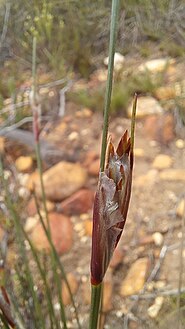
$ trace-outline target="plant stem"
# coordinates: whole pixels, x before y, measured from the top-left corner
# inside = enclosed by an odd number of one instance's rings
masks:
[[[100,284],[97,286],[91,285],[91,307],[90,316],[89,329],[97,329],[98,322],[99,316],[100,303],[102,290],[102,284]]]
[[[119,7],[119,0],[113,0],[112,3],[111,25],[110,30],[110,36],[109,53],[108,74],[106,88],[105,96],[104,115],[103,129],[102,142],[101,150],[100,167],[100,172],[104,171],[105,159],[107,142],[107,138],[109,121],[110,105],[111,101],[112,87],[113,76],[114,60],[115,47],[117,32],[118,19]]]

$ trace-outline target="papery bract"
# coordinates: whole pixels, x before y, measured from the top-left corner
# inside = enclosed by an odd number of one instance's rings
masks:
[[[105,168],[104,172],[101,172],[99,178],[98,189],[96,193],[94,202],[93,219],[92,249],[91,262],[91,282],[93,285],[97,285],[101,283],[105,274],[111,258],[122,233],[126,219],[130,199],[132,179],[133,157],[133,153],[130,146],[130,140],[126,131],[122,137],[116,151],[110,138],[108,142]]]

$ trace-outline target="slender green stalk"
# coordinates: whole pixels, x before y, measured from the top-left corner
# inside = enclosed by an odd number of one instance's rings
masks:
[[[97,329],[98,322],[99,318],[99,313],[100,305],[102,290],[102,284],[101,284],[97,286],[91,285],[91,307],[90,316],[89,329]]]
[[[104,115],[103,128],[102,141],[100,161],[100,171],[102,172],[104,171],[105,163],[106,150],[107,144],[107,140],[109,121],[110,108],[112,89],[114,62],[115,47],[117,34],[118,17],[119,11],[119,0],[113,0],[112,3],[111,21],[110,32],[109,54],[108,73],[105,96]],[[97,329],[99,316],[100,305],[102,305],[101,301],[103,288],[102,284],[97,286],[91,285],[91,305],[89,325],[89,329]]]
[[[111,25],[110,30],[110,36],[109,53],[108,74],[106,88],[105,96],[104,117],[103,129],[102,142],[101,150],[100,167],[100,171],[104,171],[105,159],[107,142],[107,138],[109,121],[110,105],[111,101],[112,87],[113,76],[114,62],[115,46],[116,42],[117,30],[118,21],[119,5],[120,0],[113,0],[112,3]]]

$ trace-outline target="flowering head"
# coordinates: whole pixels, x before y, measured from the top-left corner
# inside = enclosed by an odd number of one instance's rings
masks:
[[[133,149],[131,146],[131,141],[126,130],[120,141],[116,150],[110,138],[107,145],[105,169],[100,173],[98,187],[95,197],[94,203],[93,218],[92,250],[91,261],[91,282],[93,285],[97,285],[101,283],[106,271],[113,253],[121,236],[125,223],[127,215],[131,192],[133,161]]]

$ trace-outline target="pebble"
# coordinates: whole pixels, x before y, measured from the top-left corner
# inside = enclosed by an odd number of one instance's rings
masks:
[[[137,110],[136,114],[137,118],[143,118],[149,115],[154,114],[159,114],[163,113],[163,109],[158,101],[154,98],[150,96],[142,96],[138,98],[137,109]],[[132,104],[128,107],[127,112],[127,113],[130,119],[131,118],[132,112],[132,106],[133,106]]]
[[[16,168],[19,172],[26,173],[31,171],[33,167],[33,159],[29,156],[21,156],[16,159],[15,164]]]
[[[140,72],[144,72],[149,71],[152,73],[158,73],[163,71],[168,68],[168,65],[172,65],[175,64],[175,60],[174,59],[166,58],[162,58],[158,59],[155,59],[147,61],[143,64],[142,64],[138,67],[138,71]]]
[[[182,139],[178,139],[175,143],[176,147],[180,149],[183,149],[185,147],[185,143]]]
[[[156,246],[161,246],[162,245],[164,240],[163,235],[159,232],[154,232],[156,233],[152,234],[152,237],[154,242]]]
[[[177,216],[182,217],[183,217],[185,210],[185,200],[183,199],[181,200],[180,201],[177,206],[176,212]]]
[[[120,292],[123,297],[125,297],[133,294],[137,294],[143,287],[145,282],[146,276],[148,270],[149,262],[148,258],[140,258],[133,263],[121,285],[121,290]]]
[[[183,169],[167,169],[163,170],[163,171],[159,173],[159,176],[161,180],[178,181],[185,181],[185,170]]]
[[[161,309],[164,302],[164,298],[163,296],[159,296],[155,298],[154,304],[149,307],[147,311],[148,315],[152,318],[156,318],[157,317],[159,312]]]
[[[161,170],[159,169],[165,169],[170,168],[173,162],[172,158],[169,156],[164,154],[160,154],[158,155],[157,155],[153,162],[152,167],[153,165],[153,168]]]

